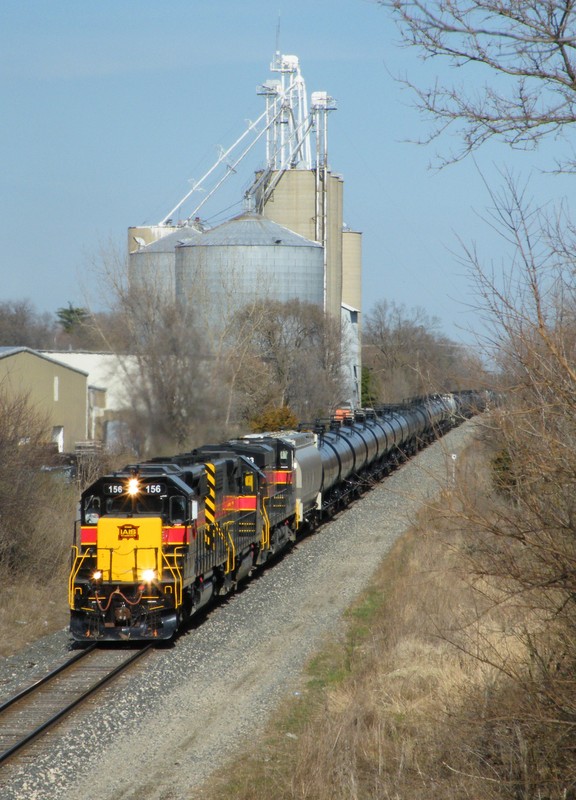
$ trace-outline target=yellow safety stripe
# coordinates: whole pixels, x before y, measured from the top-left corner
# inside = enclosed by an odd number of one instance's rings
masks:
[[[216,470],[214,464],[210,463],[206,463],[205,466],[207,481],[207,486],[208,492],[205,501],[205,518],[207,525],[214,525],[216,520]]]

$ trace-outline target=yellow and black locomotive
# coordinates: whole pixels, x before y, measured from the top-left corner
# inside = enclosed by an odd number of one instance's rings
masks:
[[[80,518],[76,524],[69,587],[72,635],[77,639],[171,639],[181,622],[207,604],[214,595],[225,595],[255,567],[286,547],[315,504],[321,480],[321,462],[312,434],[295,432],[284,437],[260,437],[200,448],[190,453],[131,465],[113,474],[101,477],[82,493]]]

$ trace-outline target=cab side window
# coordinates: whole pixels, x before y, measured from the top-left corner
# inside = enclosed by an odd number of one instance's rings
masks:
[[[84,519],[84,523],[89,525],[96,524],[101,514],[101,510],[100,497],[93,495],[91,495],[85,498],[83,511]]]
[[[184,524],[187,516],[186,511],[186,498],[181,496],[170,497],[170,522],[173,524]]]

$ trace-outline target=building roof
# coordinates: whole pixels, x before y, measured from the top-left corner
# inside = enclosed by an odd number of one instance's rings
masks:
[[[244,213],[210,230],[203,233],[201,237],[181,244],[182,247],[227,246],[257,246],[322,247],[321,243],[310,240],[267,218],[254,213]]]
[[[107,398],[106,405],[108,410],[119,410],[131,405],[130,394],[130,386],[139,379],[138,363],[135,356],[129,355],[120,355],[108,352],[80,351],[68,351],[61,353],[54,351],[41,351],[49,356],[60,357],[73,368],[86,372],[89,387],[105,389]]]
[[[30,348],[23,346],[0,346],[0,359],[13,356],[22,353],[28,353],[38,358],[46,360],[58,366],[86,376],[89,376],[86,371],[70,366],[70,365]]]

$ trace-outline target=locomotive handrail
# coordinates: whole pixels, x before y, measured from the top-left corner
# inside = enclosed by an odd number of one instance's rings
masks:
[[[262,498],[262,504],[261,508],[262,510],[263,524],[261,542],[261,546],[262,550],[270,548],[270,521],[268,513],[266,506],[266,500],[269,498]]]
[[[229,574],[233,572],[235,566],[236,554],[236,548],[234,540],[231,534],[231,530],[232,522],[226,524],[225,528],[225,532],[229,542],[230,546],[228,549],[228,556],[225,574]]]
[[[79,553],[79,549],[77,545],[73,545],[72,548],[75,553],[72,567],[69,578],[68,591],[70,605],[72,606],[74,601],[74,594],[73,589],[75,580],[86,558],[92,555],[91,549],[86,550],[81,556]],[[74,569],[75,565],[77,569]]]
[[[218,525],[216,526],[216,530],[222,541],[226,550],[227,556],[226,566],[224,574],[228,574],[232,572],[235,564],[236,550],[233,539],[230,533],[230,528],[232,523],[231,521],[224,524],[224,529]]]
[[[75,520],[74,521],[74,530],[73,539],[74,545],[72,546],[76,546],[76,542],[78,539],[78,528],[81,527],[81,519],[79,518]]]
[[[168,559],[168,554],[161,552],[162,559],[162,563],[165,563],[168,570],[174,579],[174,584],[176,588],[178,596],[175,598],[177,608],[182,604],[183,592],[183,581],[182,572],[179,566],[175,563],[171,565]],[[177,551],[183,551],[183,547],[179,548],[175,548],[172,554],[175,562],[177,557],[182,554]]]

